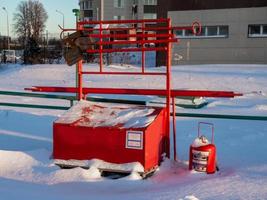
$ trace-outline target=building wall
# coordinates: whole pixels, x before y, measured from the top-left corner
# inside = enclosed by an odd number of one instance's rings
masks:
[[[157,12],[159,17],[163,17],[163,18],[167,17],[168,10],[169,11],[176,11],[195,10],[199,10],[218,9],[222,9],[241,8],[262,7],[266,7],[267,5],[267,0],[225,0],[221,1],[217,0],[188,0],[184,1],[180,0],[158,0],[158,10]]]
[[[223,63],[242,63],[267,64],[267,37],[257,38],[248,38],[248,24],[267,24],[267,7],[252,8],[219,9],[206,10],[176,11],[168,11],[168,15],[172,20],[172,24],[178,26],[189,25],[194,21],[200,21],[203,26],[218,25],[229,25],[229,38],[221,38],[181,39],[180,45],[174,44],[173,53],[174,57],[180,54],[183,58],[179,61],[172,61],[181,64],[197,64],[214,63],[218,64]]]
[[[115,0],[104,0],[104,20],[113,20],[115,15],[116,16],[123,16],[123,19],[143,19],[145,10],[144,9],[144,0],[124,0],[124,7],[122,8],[117,8],[113,5]],[[95,20],[100,19],[100,9],[101,5],[100,0],[91,0],[92,2],[92,8],[88,9],[93,11],[93,18],[91,19]],[[81,11],[81,17],[82,21],[85,17],[87,17],[85,12],[83,8],[82,8],[80,3],[85,2],[89,0],[79,0],[80,7]],[[132,6],[134,3],[138,5],[138,11],[137,16],[133,17],[132,12]],[[157,10],[156,11],[156,6],[150,5],[145,7],[147,10],[147,12],[152,12],[156,14]]]

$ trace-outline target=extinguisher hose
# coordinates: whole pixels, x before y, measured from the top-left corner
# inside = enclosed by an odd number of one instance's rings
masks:
[[[220,170],[219,167],[217,160],[216,161],[216,171],[219,171]]]

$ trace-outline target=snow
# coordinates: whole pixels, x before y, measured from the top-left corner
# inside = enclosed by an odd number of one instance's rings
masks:
[[[206,137],[204,136],[199,136],[201,137],[197,137],[194,141],[193,140],[192,147],[198,147],[205,146],[209,144],[210,144],[210,143]]]
[[[139,128],[146,127],[151,124],[157,115],[152,113],[156,110],[152,108],[143,107],[139,106],[128,106],[130,105],[118,107],[118,105],[113,105],[101,103],[93,103],[86,101],[80,101],[68,111],[62,115],[59,119],[56,120],[57,123],[70,124],[74,123],[79,126],[96,127],[109,127],[132,128]]]
[[[178,162],[166,159],[152,177],[142,180],[136,172],[122,179],[112,180],[101,177],[96,165],[89,169],[77,168],[69,170],[62,170],[51,161],[52,147],[52,123],[59,117],[64,115],[64,111],[5,107],[0,107],[0,187],[1,199],[15,200],[20,199],[58,200],[111,199],[171,200],[175,199],[188,200],[207,200],[244,199],[248,200],[261,199],[267,199],[267,144],[267,121],[182,118],[177,118],[177,146]],[[231,99],[217,98],[208,98],[209,105],[199,110],[176,108],[178,112],[232,114],[267,116],[267,65],[201,65],[197,66],[174,66],[172,76],[173,89],[231,90],[244,93],[244,96]],[[37,85],[75,86],[75,69],[64,65],[35,65],[31,66],[11,65],[1,65],[0,70],[0,90],[6,90],[21,91],[26,87]],[[220,171],[212,175],[188,171],[188,155],[189,147],[197,136],[197,127],[200,120],[215,124],[215,141]],[[94,76],[85,78],[85,86],[96,87],[151,88],[164,88],[164,77],[120,76]],[[67,106],[70,102],[62,100],[53,100],[22,97],[0,96],[0,102],[11,102],[45,104]],[[122,95],[120,97],[125,99],[132,98],[142,100],[154,100],[149,96],[145,97]],[[120,71],[120,67],[111,66],[107,70]],[[162,71],[166,68],[149,68],[150,71]],[[96,65],[90,65],[89,70],[96,70]],[[137,67],[129,67],[129,71],[137,71]],[[115,98],[119,96],[107,95],[98,95]]]
[[[65,160],[55,159],[54,162],[59,165],[72,166],[77,166],[85,168],[91,168],[91,167],[99,169],[112,170],[128,172],[137,172],[141,173],[144,172],[144,168],[141,163],[137,162],[130,163],[120,164],[109,163],[102,160],[97,159],[89,160]]]
[[[68,170],[61,169],[53,164],[52,160],[49,159],[49,152],[44,150],[39,150],[31,152],[7,151],[0,151],[1,158],[0,159],[0,176],[3,178],[19,181],[34,183],[38,184],[42,183],[48,185],[62,183],[80,181],[84,182],[89,181],[96,179],[101,179],[100,173],[98,169],[94,167],[90,168],[89,171],[81,168],[76,168]]]

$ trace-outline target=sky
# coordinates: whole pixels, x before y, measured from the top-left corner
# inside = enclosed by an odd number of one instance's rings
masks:
[[[58,12],[57,14],[56,10],[62,11],[60,12],[64,13],[65,19],[65,27],[68,28],[75,28],[75,17],[71,10],[74,8],[79,8],[78,1],[79,0],[40,0],[44,6],[44,7],[48,14],[48,19],[46,24],[46,28],[48,32],[54,35],[58,35],[56,34],[61,32],[60,31],[58,27],[58,24],[62,25],[63,21],[63,17]],[[13,17],[17,7],[20,2],[25,0],[0,0],[0,31],[1,35],[7,35],[7,16],[5,12],[2,8],[2,7],[6,7],[7,11],[8,9],[9,16],[10,32],[10,36],[15,37],[15,35],[13,31],[13,23],[14,25]]]

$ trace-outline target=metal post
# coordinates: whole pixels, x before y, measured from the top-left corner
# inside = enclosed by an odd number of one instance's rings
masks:
[[[63,29],[65,29],[65,18],[64,13],[58,10],[55,11],[60,14],[61,16],[62,14],[63,22],[62,20]],[[64,36],[64,31],[63,33],[63,38]]]
[[[82,61],[83,60],[79,61],[78,62],[76,65],[76,88],[78,89],[77,94],[77,99],[80,100],[83,98],[82,87]],[[77,32],[80,28],[78,23],[79,21],[80,10],[78,9],[74,9],[71,11],[75,14],[76,18],[76,30]]]
[[[55,11],[60,14],[60,16],[61,14],[63,19],[62,24],[64,30],[65,28],[65,18],[64,13],[58,10]],[[64,55],[64,43],[62,43],[62,58]],[[63,39],[65,36],[64,31],[63,33]]]
[[[103,42],[102,33],[102,22],[104,19],[104,0],[100,0],[100,21],[101,21],[99,25],[100,27],[98,28],[100,28],[99,32],[100,36],[100,52],[99,56],[100,72],[104,71],[103,70],[103,49],[102,40]]]
[[[143,49],[145,44],[143,42],[142,44],[142,73],[146,72],[145,71],[145,53]],[[142,33],[143,37],[142,35],[142,41],[145,41],[146,39],[146,37],[144,37],[145,31],[144,33],[145,25],[143,21],[142,24]]]
[[[76,86],[78,89],[77,97],[79,101],[83,99],[84,95],[83,97],[82,81],[82,68],[83,62],[81,59],[76,65]],[[76,27],[77,31],[81,29],[80,28],[78,21],[79,21],[78,19],[78,15],[75,17],[77,17],[76,20],[77,22]]]
[[[7,18],[7,34],[8,38],[7,41],[8,51],[10,49],[10,45],[9,36],[10,38],[9,31],[9,19],[8,12],[6,8],[7,7],[2,7],[2,9],[6,12]]]
[[[173,120],[173,145],[174,157],[174,161],[177,161],[176,150],[176,114],[175,116],[176,110],[175,97],[173,97],[172,100],[172,110],[173,116],[172,114]]]
[[[99,60],[100,68],[100,72],[103,72],[103,49],[102,40],[103,42],[102,33],[102,21],[101,20],[99,26],[100,26],[99,30],[100,38],[100,49]]]
[[[100,3],[100,20],[103,21],[104,19],[104,0],[101,0]]]
[[[96,11],[96,20],[99,21],[99,8],[97,6]]]
[[[79,87],[78,92],[78,99],[79,101],[83,99],[84,98],[83,94],[82,83],[82,61],[80,61],[77,63],[78,73],[78,89]]]
[[[166,71],[167,75],[166,80],[166,93],[167,91],[166,97],[166,101],[167,107],[166,105],[167,111],[167,123],[166,127],[167,133],[167,142],[166,140],[167,151],[166,153],[168,158],[170,158],[170,108],[171,90],[171,44],[169,41],[167,44],[167,48],[166,65]],[[169,17],[167,26],[169,31],[168,32],[170,35],[171,33],[171,20]]]

